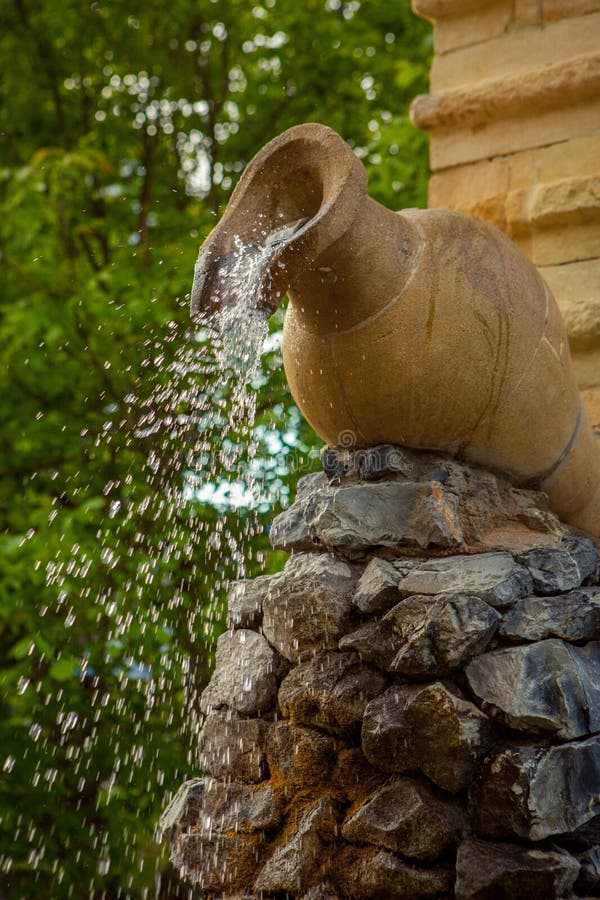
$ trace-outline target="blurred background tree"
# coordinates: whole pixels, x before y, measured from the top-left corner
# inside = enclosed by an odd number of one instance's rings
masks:
[[[2,898],[185,897],[153,836],[160,809],[183,778],[197,773],[194,732],[197,697],[209,674],[215,638],[224,626],[225,584],[245,567],[250,575],[279,568],[284,558],[269,551],[264,528],[303,472],[315,467],[319,444],[290,401],[278,352],[281,315],[275,316],[258,386],[257,455],[238,453],[237,468],[250,467],[260,481],[262,502],[254,508],[225,484],[233,476],[217,451],[224,420],[214,415],[209,428],[196,413],[214,402],[212,376],[192,363],[205,338],[189,332],[188,295],[197,248],[220,215],[246,162],[274,135],[301,121],[320,121],[340,131],[368,167],[371,195],[391,208],[426,205],[426,141],[407,121],[409,99],[425,90],[431,47],[429,28],[411,14],[408,0],[267,0],[254,6],[237,0],[62,1],[0,0],[4,28],[0,37],[1,200],[0,249],[3,285],[0,328],[3,427],[0,439],[0,647],[0,877]],[[203,428],[205,453],[190,458],[189,445]],[[199,475],[203,490],[190,488]],[[242,428],[237,443],[249,443]]]

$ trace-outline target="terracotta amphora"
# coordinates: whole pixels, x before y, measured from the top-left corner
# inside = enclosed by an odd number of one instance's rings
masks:
[[[247,166],[220,222],[200,249],[192,295],[193,313],[205,314],[228,301],[227,276],[240,253],[254,253],[262,263],[260,302],[270,314],[287,292],[289,300],[284,329],[283,353],[285,370],[294,401],[319,436],[329,444],[369,445],[387,442],[414,448],[439,450],[511,475],[517,483],[543,489],[559,517],[596,536],[600,536],[600,449],[584,412],[573,374],[565,329],[556,302],[534,266],[504,234],[477,218],[445,210],[409,209],[394,213],[367,196],[367,177],[364,167],[340,136],[325,126],[311,123],[292,128],[267,144]]]

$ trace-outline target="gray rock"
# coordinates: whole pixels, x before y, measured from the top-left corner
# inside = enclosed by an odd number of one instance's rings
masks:
[[[369,562],[359,580],[354,598],[354,604],[363,613],[369,614],[379,612],[392,606],[400,599],[398,586],[402,576],[415,562],[408,561],[404,572],[390,561],[378,558],[374,558]]]
[[[504,617],[499,629],[500,635],[512,641],[537,641],[553,637],[569,641],[592,640],[600,637],[600,587],[578,588],[563,595],[540,597],[527,597],[517,602]]]
[[[302,817],[292,836],[276,847],[255,881],[254,888],[255,892],[287,892],[296,895],[307,890],[316,873],[326,860],[328,841],[334,836],[337,825],[337,815],[334,807],[329,798],[325,797],[310,805]]]
[[[584,741],[568,743],[553,747],[531,746],[510,746],[486,759],[476,783],[471,787],[470,806],[475,829],[479,834],[495,838],[509,838],[513,836],[538,841],[550,836],[574,831],[600,814],[600,737],[594,737]]]
[[[535,591],[541,594],[550,594],[563,593],[579,587],[587,577],[593,574],[598,566],[598,555],[591,540],[583,537],[567,538],[554,547],[531,551],[520,556],[519,560],[527,567],[533,578]]]
[[[475,767],[490,745],[490,727],[488,718],[473,704],[463,699],[453,686],[437,682],[430,685],[394,686],[369,703],[365,711],[362,728],[362,748],[366,757],[373,766],[386,772],[404,772],[420,770],[439,787],[454,794],[469,784],[472,779]]]
[[[217,644],[215,671],[201,698],[201,710],[206,713],[214,709],[229,707],[244,715],[250,715],[270,709],[275,703],[279,681],[278,676],[281,664],[275,651],[261,635],[249,630],[237,630],[232,632],[228,631],[219,637]]]
[[[600,642],[591,642],[581,648],[566,644],[556,639],[550,639],[538,643],[499,650],[484,654],[471,662],[465,671],[469,686],[482,703],[484,710],[498,716],[510,726],[516,729],[535,732],[548,732],[567,740],[600,731]]]
[[[501,617],[495,609],[477,597],[454,595],[436,597],[413,596],[399,603],[378,622],[370,622],[340,640],[340,649],[355,649],[363,659],[374,663],[385,671],[396,672],[411,676],[432,675],[445,675],[462,666],[473,656],[485,650],[498,626]]]
[[[228,606],[228,627],[255,630],[259,629],[262,621],[262,608],[264,595],[269,582],[269,576],[260,576],[253,579],[245,579],[232,582],[229,589]]]
[[[386,683],[384,677],[361,663],[357,654],[326,651],[292,669],[283,681],[279,693],[279,703],[284,716],[298,722],[338,733],[350,726],[361,721],[366,705],[385,688]]]
[[[255,873],[261,845],[261,837],[257,835],[228,835],[215,832],[210,835],[204,832],[187,832],[180,835],[172,849],[171,862],[179,871],[180,877],[198,885],[202,890],[219,892],[245,888],[252,883]]]
[[[362,806],[347,818],[342,827],[342,835],[348,841],[361,844],[371,844],[400,853],[405,857],[421,861],[433,861],[458,842],[465,824],[466,812],[457,801],[442,800],[425,784],[413,778],[396,778],[370,796]]]
[[[207,777],[184,782],[160,820],[160,828],[163,833],[173,835],[175,831],[195,830],[205,832],[209,837],[213,830],[221,833],[242,832],[251,832],[271,828],[278,824],[281,816],[281,805],[276,800],[272,786],[269,782],[258,785],[243,784],[235,782],[223,782]]]
[[[269,579],[263,602],[263,632],[272,645],[288,660],[295,662],[302,657],[317,650],[335,648],[340,637],[346,630],[354,614],[352,599],[358,578],[352,566],[330,554],[295,554],[288,562],[283,572]]]
[[[324,471],[328,478],[335,481],[346,475],[354,476],[366,481],[392,477],[400,475],[414,480],[419,478],[423,465],[418,456],[405,448],[389,444],[384,444],[360,449],[330,446],[323,447],[320,456]]]
[[[514,601],[531,592],[533,588],[533,581],[527,570],[517,564],[508,552],[493,552],[470,555],[460,555],[422,561],[408,572],[400,582],[399,589],[404,596],[415,594],[435,595],[444,594],[461,594],[474,595],[496,607],[501,608],[511,605]]]
[[[408,544],[424,547],[454,548],[461,545],[463,537],[457,511],[457,502],[453,493],[444,494],[436,482],[380,482],[373,484],[349,484],[323,489],[297,502],[274,520],[270,535],[271,543],[276,549],[299,550],[311,547],[339,548],[345,551],[363,552],[376,547],[395,548]]]
[[[259,782],[268,777],[268,767],[265,749],[269,723],[262,719],[239,719],[230,711],[213,711],[205,719],[200,736],[200,765],[208,774],[221,779],[231,779],[241,782]]]
[[[270,766],[278,781],[281,777],[294,788],[305,789],[326,781],[329,777],[336,761],[336,745],[334,739],[320,732],[288,722],[280,721],[272,726],[269,733],[268,748],[268,757]]]
[[[498,844],[468,838],[460,845],[457,857],[457,870],[456,893],[457,900],[489,900],[494,897],[503,898],[527,897],[548,900],[569,896],[579,871],[579,863],[566,851],[543,848],[529,848],[512,843]]]
[[[580,866],[579,876],[576,882],[575,887],[578,892],[585,891],[592,891],[596,893],[600,885],[600,846],[596,846],[576,855],[576,859]]]
[[[343,896],[364,900],[416,900],[450,895],[454,880],[454,872],[446,869],[438,868],[418,868],[410,865],[389,851],[348,846],[337,856],[334,877]]]

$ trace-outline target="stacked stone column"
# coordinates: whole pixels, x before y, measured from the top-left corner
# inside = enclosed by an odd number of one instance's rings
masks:
[[[215,672],[201,699],[205,715],[199,762],[204,774],[183,784],[160,821],[182,876],[215,898],[407,898],[580,897],[600,895],[600,594],[597,551],[589,539],[564,527],[547,509],[543,495],[515,489],[505,479],[442,457],[384,446],[361,452],[325,450],[324,473],[303,478],[295,504],[272,523],[271,543],[292,553],[282,573],[233,584],[230,594],[229,628],[219,639]]]

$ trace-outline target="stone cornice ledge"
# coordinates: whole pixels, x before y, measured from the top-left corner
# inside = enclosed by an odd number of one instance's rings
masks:
[[[486,79],[471,87],[467,86],[415,97],[410,109],[410,117],[413,124],[423,130],[432,131],[457,127],[480,125],[490,121],[533,111],[575,103],[600,96],[600,52],[578,56],[563,62],[547,65],[508,76]]]
[[[497,0],[412,0],[412,8],[414,13],[420,17],[434,22],[439,19],[454,16],[459,16],[469,12],[480,11],[482,7],[497,2]]]

